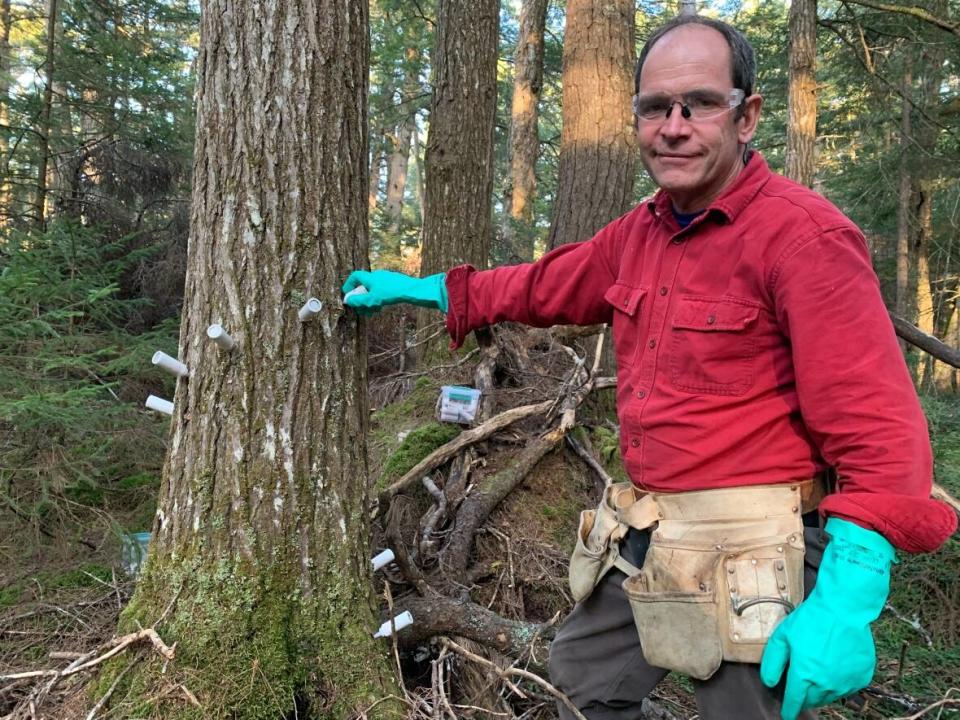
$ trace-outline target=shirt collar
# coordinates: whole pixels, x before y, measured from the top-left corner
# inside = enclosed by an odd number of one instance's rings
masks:
[[[704,215],[719,213],[729,222],[733,222],[753,199],[773,174],[759,151],[750,151],[749,161],[731,185],[704,210]],[[652,214],[662,217],[672,216],[672,203],[669,193],[661,189],[647,203]]]

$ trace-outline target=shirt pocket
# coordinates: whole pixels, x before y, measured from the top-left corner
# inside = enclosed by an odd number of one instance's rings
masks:
[[[643,299],[648,289],[642,286],[636,287],[618,282],[608,288],[604,295],[604,299],[614,308],[613,321],[613,331],[615,352],[618,369],[634,365],[638,347],[638,325],[640,317],[639,313]]]
[[[681,296],[672,321],[671,346],[669,367],[671,384],[679,390],[696,393],[736,396],[745,394],[754,385],[755,361],[759,347],[756,336],[756,327],[760,308],[751,302],[734,298],[713,298],[698,296]]]

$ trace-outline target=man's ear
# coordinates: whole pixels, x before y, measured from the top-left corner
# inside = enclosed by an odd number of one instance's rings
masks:
[[[738,127],[738,140],[739,144],[744,145],[748,144],[754,137],[761,112],[763,100],[762,96],[758,94],[754,94],[744,99],[743,104],[743,111],[740,117],[737,121]]]

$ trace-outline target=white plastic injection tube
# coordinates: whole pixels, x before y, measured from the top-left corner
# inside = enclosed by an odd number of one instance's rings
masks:
[[[362,285],[358,285],[358,286],[346,293],[343,299],[345,303],[346,299],[353,295],[364,294],[368,292],[368,289]]]
[[[207,330],[207,335],[222,351],[229,351],[234,348],[235,342],[231,336],[218,324],[211,324]]]
[[[322,303],[316,298],[311,298],[298,310],[298,316],[301,322],[306,322],[318,315],[322,307]]]
[[[156,351],[152,357],[152,363],[175,375],[182,377],[187,377],[189,373],[187,366],[175,358],[161,351]]]
[[[167,400],[153,395],[149,395],[144,405],[149,409],[169,415],[172,415],[174,408],[173,402]]]
[[[395,558],[394,552],[390,548],[384,550],[375,556],[372,560],[373,571],[376,572],[394,560]]]
[[[408,610],[393,618],[392,622],[389,620],[382,624],[378,630],[372,637],[376,638],[388,637],[393,634],[392,624],[397,632],[407,627],[413,623],[413,616]]]

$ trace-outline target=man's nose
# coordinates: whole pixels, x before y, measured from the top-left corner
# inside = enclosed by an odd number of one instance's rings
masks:
[[[664,120],[661,125],[661,134],[668,137],[676,137],[688,135],[690,131],[690,124],[687,117],[690,111],[684,112],[685,108],[682,103],[678,101],[674,101],[671,105]]]

